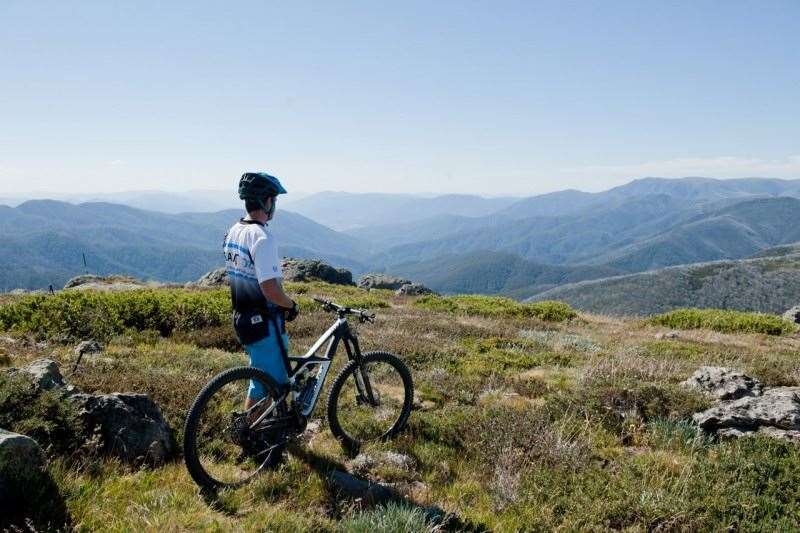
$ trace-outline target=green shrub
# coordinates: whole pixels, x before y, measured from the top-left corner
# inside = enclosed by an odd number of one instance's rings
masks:
[[[678,329],[709,329],[725,333],[761,333],[771,335],[784,335],[797,331],[797,326],[776,315],[744,312],[729,310],[690,308],[692,309],[679,309],[651,317],[647,323]]]
[[[231,310],[228,293],[224,290],[208,291],[189,291],[178,289],[141,290],[121,292],[67,291],[52,295],[37,295],[27,296],[0,307],[0,329],[8,329],[33,334],[39,338],[58,340],[73,340],[91,337],[106,340],[127,330],[154,330],[165,336],[177,331],[190,331],[201,328],[221,326],[229,323]]]
[[[496,317],[537,318],[541,320],[557,322],[574,318],[578,315],[570,306],[562,302],[550,301],[545,301],[529,303],[521,303],[510,298],[490,296],[472,295],[463,295],[447,297],[432,295],[426,295],[417,299],[413,305],[420,308],[435,311],[477,316]]]

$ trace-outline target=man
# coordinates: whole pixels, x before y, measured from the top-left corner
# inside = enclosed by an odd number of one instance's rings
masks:
[[[286,334],[284,320],[291,321],[298,315],[298,306],[284,291],[281,283],[282,275],[276,240],[267,226],[275,212],[277,196],[287,192],[276,177],[262,172],[249,172],[242,175],[239,184],[239,197],[244,200],[247,215],[229,229],[224,240],[224,251],[234,313],[234,326],[238,337],[250,357],[250,365],[266,372],[280,385],[288,383],[288,338]],[[245,410],[249,408],[266,395],[260,383],[251,380]]]

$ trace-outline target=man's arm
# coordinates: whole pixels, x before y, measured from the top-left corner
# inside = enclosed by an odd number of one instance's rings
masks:
[[[264,281],[259,284],[263,294],[268,301],[280,307],[289,309],[293,307],[294,301],[286,295],[279,278],[273,278]]]

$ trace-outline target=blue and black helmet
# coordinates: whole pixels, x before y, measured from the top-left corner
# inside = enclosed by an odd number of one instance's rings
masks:
[[[245,200],[252,200],[258,202],[262,201],[268,197],[273,197],[287,192],[280,182],[278,178],[263,172],[246,172],[240,178],[238,190],[240,199]]]

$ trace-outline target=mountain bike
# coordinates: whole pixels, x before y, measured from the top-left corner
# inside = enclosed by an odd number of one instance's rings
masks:
[[[309,417],[314,410],[340,344],[344,345],[348,360],[334,380],[328,395],[327,414],[330,430],[347,451],[355,452],[366,442],[390,439],[405,427],[412,408],[413,384],[410,370],[396,355],[383,351],[361,352],[357,336],[348,323],[347,316],[354,316],[362,323],[374,323],[375,315],[362,310],[342,306],[330,301],[314,298],[324,310],[336,314],[338,318],[301,357],[286,356],[289,384],[280,386],[266,373],[254,367],[237,367],[226,370],[214,377],[199,393],[188,412],[184,433],[184,458],[188,471],[199,486],[213,490],[244,485],[262,472],[279,464],[288,442],[304,432]],[[243,409],[251,381],[259,382],[266,395],[248,409]],[[324,356],[315,355],[327,342]]]

